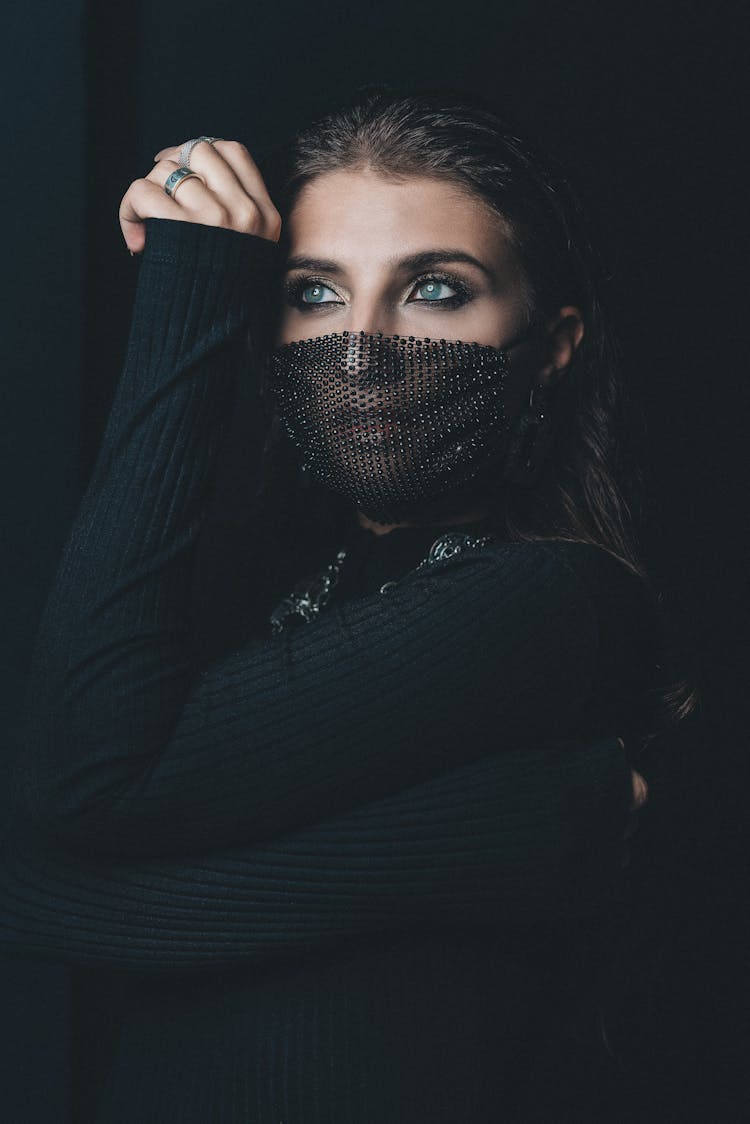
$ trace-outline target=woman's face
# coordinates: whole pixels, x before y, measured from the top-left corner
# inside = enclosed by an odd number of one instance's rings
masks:
[[[285,223],[289,252],[285,267],[283,299],[276,345],[345,330],[467,341],[504,349],[525,329],[528,298],[524,279],[501,217],[478,197],[452,183],[418,176],[387,180],[368,168],[323,173],[305,185]],[[562,309],[542,336],[530,337],[510,350],[511,372],[506,389],[506,407],[511,417],[517,414],[535,381],[549,381],[569,360],[582,332],[577,309]]]

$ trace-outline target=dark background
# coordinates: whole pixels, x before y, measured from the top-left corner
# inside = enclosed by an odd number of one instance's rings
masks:
[[[138,266],[125,249],[117,219],[118,203],[131,181],[147,172],[158,149],[203,134],[242,139],[263,168],[263,152],[325,102],[365,81],[444,81],[492,96],[517,126],[565,163],[585,198],[612,268],[611,296],[622,338],[626,370],[647,417],[643,456],[651,476],[644,547],[647,562],[666,599],[685,653],[686,669],[703,692],[702,708],[650,767],[651,797],[631,875],[637,886],[634,909],[624,919],[616,959],[617,1006],[612,1036],[632,1099],[629,1121],[733,1121],[748,1118],[740,1082],[750,1046],[743,992],[746,934],[741,928],[748,757],[748,427],[745,222],[747,182],[741,160],[747,136],[741,78],[748,48],[743,4],[548,2],[533,0],[435,5],[240,4],[237,0],[162,0],[157,6],[31,0],[6,15],[2,69],[5,79],[3,254],[2,565],[4,690],[2,813],[16,745],[17,708],[37,621],[66,533],[91,468],[124,354]],[[61,967],[0,962],[3,1117],[19,1123],[83,1124],[85,1089],[94,1087],[99,1029],[92,1031],[93,988]]]

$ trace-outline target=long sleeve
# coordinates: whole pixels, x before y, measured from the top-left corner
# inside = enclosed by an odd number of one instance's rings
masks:
[[[191,570],[251,318],[252,293],[273,245],[251,236],[168,220],[148,220],[128,354],[94,472],[67,541],[37,637],[27,702],[26,748],[30,802],[48,830],[95,853],[146,856],[196,854],[275,837],[342,814],[499,751],[575,736],[597,689],[598,670],[620,638],[603,628],[596,593],[621,567],[603,551],[585,544],[507,544],[463,554],[403,580],[388,596],[367,596],[341,605],[307,626],[277,637],[257,638],[206,667],[194,666],[187,622]]]
[[[616,738],[587,745],[564,741],[532,750],[505,751],[285,837],[203,857],[109,860],[61,850],[38,836],[13,833],[5,842],[0,869],[0,947],[7,953],[160,972],[211,968],[236,963],[255,964],[374,932],[488,925],[510,932],[523,926],[579,918],[600,905],[615,878],[630,789],[629,766]]]

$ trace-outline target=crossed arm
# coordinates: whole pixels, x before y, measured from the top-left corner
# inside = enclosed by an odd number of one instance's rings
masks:
[[[629,769],[616,738],[585,745],[570,741],[531,750],[507,750],[326,821],[272,840],[196,856],[110,859],[63,847],[21,827],[7,837],[0,867],[0,940],[6,952],[156,971],[209,968],[234,963],[258,963],[361,935],[382,931],[484,924],[510,930],[577,917],[597,908],[615,879],[629,790]]]

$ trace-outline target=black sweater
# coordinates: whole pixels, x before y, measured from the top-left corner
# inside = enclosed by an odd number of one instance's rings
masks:
[[[653,669],[652,620],[638,581],[607,551],[581,542],[497,543],[413,572],[439,528],[404,528],[379,537],[352,524],[347,576],[318,620],[281,633],[255,632],[236,650],[201,664],[191,634],[189,603],[196,553],[254,311],[253,295],[276,247],[263,239],[200,225],[150,219],[140,271],[128,353],[96,465],[67,541],[38,632],[27,696],[22,795],[4,841],[0,886],[0,940],[8,952],[126,969],[130,974],[123,1036],[101,1120],[271,1123],[493,1120],[510,1089],[510,1073],[572,932],[595,918],[617,878],[620,842],[630,797],[630,766],[615,737],[629,728]]]

